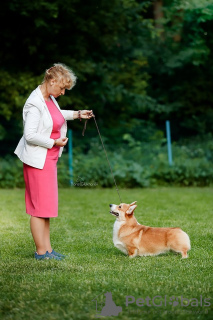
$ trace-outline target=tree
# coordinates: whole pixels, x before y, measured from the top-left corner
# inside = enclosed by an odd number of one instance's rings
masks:
[[[204,134],[212,131],[213,117],[211,105],[213,98],[211,83],[213,72],[211,65],[212,55],[212,18],[213,8],[210,0],[195,0],[188,2],[181,0],[168,1],[104,0],[66,0],[62,2],[58,0],[48,1],[11,0],[2,4],[0,15],[0,31],[3,47],[0,53],[1,64],[0,73],[1,77],[0,90],[0,114],[1,118],[0,139],[4,139],[5,143],[1,145],[1,154],[12,153],[22,132],[22,108],[29,93],[41,82],[44,71],[55,62],[62,62],[72,67],[78,78],[76,87],[64,97],[60,99],[61,108],[79,109],[86,108],[94,110],[104,136],[114,143],[120,142],[124,134],[129,133],[135,140],[149,139],[157,129],[161,129],[168,118],[174,123],[173,129],[177,133],[173,137],[178,141],[181,127],[182,136],[189,137],[198,134]],[[70,125],[75,129],[75,142],[78,142],[77,132],[81,132],[82,124],[76,121]],[[94,131],[89,131],[84,138],[86,142],[94,135]],[[4,20],[10,22],[5,25]]]
[[[212,107],[213,97],[211,87],[211,80],[213,75],[212,62],[212,23],[213,6],[212,1],[199,1],[195,0],[188,2],[180,0],[173,1],[164,1],[162,9],[163,15],[160,20],[162,27],[164,37],[156,37],[152,42],[149,57],[148,55],[149,67],[148,73],[150,77],[148,89],[148,95],[153,98],[153,105],[149,104],[145,113],[150,110],[152,119],[156,124],[168,118],[173,122],[173,128],[176,133],[174,137],[177,141],[182,134],[182,137],[189,137],[197,134],[202,135],[212,131],[213,119],[213,114]]]
[[[15,33],[10,24],[1,29],[1,36],[6,45],[0,56],[2,62],[1,75],[4,80],[1,85],[1,94],[0,114],[5,119],[3,124],[7,132],[7,125],[12,125],[9,119],[15,119],[20,123],[22,110],[24,102],[31,90],[41,82],[43,71],[55,62],[62,62],[72,67],[77,75],[79,80],[74,90],[68,95],[60,99],[61,106],[77,109],[88,107],[93,109],[100,121],[106,129],[106,134],[110,134],[108,128],[115,128],[112,137],[117,133],[122,131],[126,125],[131,126],[131,120],[135,107],[146,93],[148,75],[145,69],[147,61],[143,53],[143,41],[153,27],[149,23],[149,19],[144,19],[143,14],[151,2],[147,1],[140,3],[136,1],[119,0],[105,1],[90,0],[86,2],[80,0],[47,2],[40,0],[35,2],[27,1],[12,1],[4,3],[1,15],[11,20],[17,27]],[[74,123],[73,126],[79,128],[79,123]],[[119,120],[119,131],[116,125]]]

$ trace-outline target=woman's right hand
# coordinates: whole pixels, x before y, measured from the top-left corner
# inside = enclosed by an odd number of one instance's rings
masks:
[[[66,145],[68,141],[68,138],[66,137],[64,138],[59,138],[55,140],[55,146],[59,146],[62,147]]]

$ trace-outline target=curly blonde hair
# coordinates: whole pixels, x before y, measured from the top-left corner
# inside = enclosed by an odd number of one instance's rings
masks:
[[[54,65],[45,71],[45,73],[44,78],[42,83],[47,82],[48,82],[53,79],[55,79],[62,84],[64,88],[70,90],[75,86],[77,79],[77,78],[73,71],[68,67],[64,64],[60,63],[55,63]]]

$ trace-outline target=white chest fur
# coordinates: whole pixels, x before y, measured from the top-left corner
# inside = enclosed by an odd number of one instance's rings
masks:
[[[124,253],[126,254],[128,253],[125,246],[119,238],[118,233],[119,235],[119,231],[121,227],[124,223],[125,222],[115,221],[113,229],[113,240],[114,246],[120,250]]]

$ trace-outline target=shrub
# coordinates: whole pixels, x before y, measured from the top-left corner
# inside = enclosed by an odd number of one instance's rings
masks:
[[[130,136],[126,134],[123,145],[117,146],[113,146],[106,144],[105,146],[114,177],[118,186],[131,188],[138,187],[150,187],[160,185],[195,186],[209,186],[213,184],[213,144],[212,139],[206,139],[180,144],[173,143],[172,149],[174,162],[172,166],[169,166],[167,158],[167,147],[163,139],[154,140],[144,143],[135,140]],[[68,154],[65,152],[58,162],[58,183],[59,187],[67,187],[71,185],[71,181],[76,186],[109,187],[114,187],[114,179],[112,175],[103,149],[99,141],[94,139],[86,153],[74,148],[73,161],[73,177],[70,176],[68,161]],[[5,188],[24,187],[23,172],[23,166],[20,160],[11,156],[8,156],[0,161],[0,187]]]
[[[17,187],[21,188],[24,187],[23,170],[23,165],[21,161],[14,157],[8,156],[3,159],[0,159],[0,188],[13,188]]]

